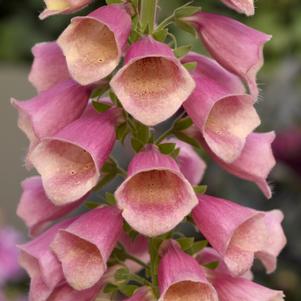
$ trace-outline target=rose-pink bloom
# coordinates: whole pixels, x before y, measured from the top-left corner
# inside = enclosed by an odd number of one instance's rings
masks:
[[[253,100],[251,96],[245,94],[245,89],[240,79],[226,70],[213,60],[199,54],[191,53],[184,58],[183,62],[197,62],[196,70],[192,73],[196,83],[196,88],[192,94],[184,104],[185,109],[200,131],[210,150],[223,160],[227,162],[232,162],[239,156],[244,146],[247,136],[260,124],[260,120],[253,105]]]
[[[39,16],[42,20],[50,16],[60,14],[69,14],[77,11],[83,8],[92,2],[92,0],[44,0],[46,7],[45,9]]]
[[[141,122],[149,126],[158,124],[171,116],[176,112],[191,93],[195,87],[195,83],[189,73],[180,63],[173,53],[170,47],[163,43],[156,41],[148,35],[130,46],[125,58],[125,64],[112,79],[110,84],[126,111],[128,112]]]
[[[156,236],[168,232],[181,222],[184,217],[190,213],[192,209],[197,203],[197,199],[192,186],[181,172],[177,164],[173,158],[167,155],[161,154],[155,145],[148,145],[145,150],[138,153],[132,160],[128,168],[128,177],[115,192],[115,196],[119,207],[123,210],[122,214],[126,221],[137,231],[147,236]]]
[[[90,89],[80,86],[72,80],[66,80],[68,81],[61,82],[47,90],[42,92],[38,95],[27,101],[18,101],[14,99],[11,101],[13,105],[17,109],[19,114],[18,123],[19,128],[26,134],[30,142],[29,154],[38,143],[39,143],[42,138],[53,135],[80,116],[84,110],[89,100]]]
[[[83,201],[83,199],[73,203],[62,206],[56,206],[50,201],[46,195],[43,187],[41,178],[38,176],[35,176],[28,178],[22,182],[22,190],[23,190],[17,210],[17,214],[25,223],[29,229],[29,234],[35,236],[40,233],[53,221],[67,214],[76,208],[80,206]]]
[[[246,14],[248,16],[254,15],[255,11],[254,4],[254,0],[221,0],[224,4],[238,12]]]
[[[146,264],[150,261],[150,258],[148,242],[147,238],[141,235],[137,235],[135,238],[131,238],[128,234],[123,231],[119,239],[119,241],[123,246],[127,252],[128,253],[133,256],[137,258]],[[136,273],[142,269],[141,265],[137,263],[130,259],[127,259],[125,262],[126,265],[132,273]]]
[[[51,87],[60,82],[69,79],[70,77],[64,55],[59,47],[56,42],[46,42],[37,44],[32,48],[32,52],[34,56],[34,60],[32,66],[29,76],[29,80],[37,90],[39,92],[47,90]]]
[[[71,287],[77,290],[84,290],[92,287],[100,280],[107,268],[106,263],[110,256],[117,242],[122,229],[122,219],[120,211],[116,208],[112,206],[110,207],[100,207],[92,210],[82,215],[66,228],[59,231],[51,245],[52,250],[57,256],[62,265],[63,270],[66,280]]]
[[[131,18],[123,7],[119,5],[109,5],[98,8],[87,16],[73,18],[70,25],[65,30],[58,39],[58,43],[65,55],[69,71],[72,77],[78,82],[83,85],[91,84],[99,81],[110,74],[117,66],[121,58],[123,48],[125,47],[131,28]]]
[[[176,147],[180,149],[179,155],[177,156],[176,160],[182,173],[188,180],[192,185],[196,185],[200,183],[201,179],[202,179],[206,168],[206,164],[202,158],[196,153],[192,146],[176,138],[166,139],[164,142],[171,143],[175,143]]]
[[[20,277],[21,271],[18,262],[18,252],[16,246],[17,243],[20,243],[21,239],[21,234],[14,229],[10,227],[5,227],[0,230],[0,287],[8,281]]]
[[[253,263],[255,257],[259,258],[267,268],[268,272],[274,271],[276,267],[276,259],[286,243],[286,239],[281,226],[281,222],[283,218],[282,212],[278,210],[267,212],[258,211],[226,200],[206,195],[199,195],[199,203],[192,212],[192,217],[198,228],[213,247],[221,256],[230,271],[234,275],[241,275],[250,269]]]
[[[118,109],[112,109],[102,113],[96,112],[92,106],[89,106],[80,118],[71,123],[63,129],[53,136],[47,137],[34,149],[29,158],[42,177],[43,185],[47,195],[52,202],[57,205],[61,205],[73,202],[79,200],[96,185],[100,177],[100,171],[112,150],[116,138],[115,127],[119,113]]]
[[[246,140],[246,143],[240,155],[234,162],[230,163],[223,162],[222,160],[212,153],[204,141],[201,140],[202,145],[219,165],[228,172],[238,177],[255,183],[264,194],[267,198],[271,198],[272,194],[271,189],[267,182],[267,178],[270,172],[276,163],[275,159],[273,155],[271,144],[275,138],[275,132],[268,132],[266,133],[253,133],[248,136]]]
[[[155,301],[155,298],[152,293],[149,287],[142,287],[135,291],[135,292],[132,297],[129,298],[124,300],[125,301]],[[101,301],[100,299],[99,301]]]
[[[217,301],[218,299],[217,295],[213,287],[206,278],[205,272],[195,259],[189,255],[183,252],[175,242],[171,242],[167,247],[161,260],[159,265],[158,276],[160,295],[159,301],[189,300]]]
[[[239,277],[233,277],[222,260],[222,259],[216,251],[210,248],[206,248],[198,254],[196,258],[199,263],[203,265],[211,262],[218,261],[219,263],[218,267],[213,270],[208,270],[206,271],[209,277],[210,281],[216,290],[218,294],[220,301],[235,301],[239,300],[248,301],[284,301],[284,295],[282,291],[278,291],[267,288],[256,283],[247,278],[247,274]]]
[[[248,85],[251,93],[255,99],[258,95],[258,88],[256,82],[256,76],[263,64],[263,47],[265,43],[271,39],[271,36],[258,31],[251,28],[231,18],[214,14],[202,12],[186,19],[195,25],[203,42],[210,53],[222,66],[241,77]]]
[[[29,301],[46,301],[56,286],[60,284],[64,279],[62,269],[60,264],[56,257],[49,248],[50,244],[59,230],[68,226],[73,220],[68,220],[54,226],[33,240],[23,245],[19,245],[20,253],[19,260],[20,264],[28,273],[31,279],[29,297]]]

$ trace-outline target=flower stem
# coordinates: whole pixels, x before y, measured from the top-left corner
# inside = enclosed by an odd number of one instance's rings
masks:
[[[147,30],[148,33],[152,34],[155,26],[156,13],[157,5],[157,0],[141,0],[140,19],[141,26],[144,31]]]

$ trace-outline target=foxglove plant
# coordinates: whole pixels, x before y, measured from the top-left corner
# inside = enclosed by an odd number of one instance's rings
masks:
[[[210,301],[283,301],[284,294],[252,282],[249,278],[254,260],[259,259],[269,273],[276,269],[278,255],[287,242],[281,225],[283,214],[278,210],[264,212],[245,207],[219,197],[206,195],[206,186],[200,185],[206,168],[205,160],[200,156],[206,153],[219,165],[232,175],[255,183],[268,199],[273,195],[266,178],[275,164],[271,146],[275,136],[274,132],[262,133],[254,132],[261,122],[255,108],[259,92],[256,82],[256,75],[263,63],[263,46],[271,37],[230,18],[205,12],[190,3],[184,4],[159,24],[157,15],[159,3],[155,0],[107,0],[107,4],[84,16],[74,18],[56,41],[37,44],[33,49],[34,60],[29,79],[39,94],[28,101],[11,100],[19,115],[18,127],[28,136],[30,144],[26,159],[27,167],[36,169],[39,175],[22,181],[23,190],[17,214],[27,224],[32,240],[20,246],[20,263],[27,271],[31,279],[29,301],[102,301],[106,300],[151,301],[203,300]],[[45,0],[47,8],[39,15],[42,19],[51,15],[72,13],[90,4],[88,0]],[[192,52],[191,45],[177,46],[177,38],[170,31],[171,24],[200,38],[212,58]],[[125,171],[111,154],[117,141],[128,152],[130,147],[134,155]],[[224,0],[223,3],[241,13],[252,16],[255,4],[250,0]],[[106,192],[104,200],[97,193],[118,176],[124,180],[114,192]],[[203,240],[184,235],[181,230],[185,224],[193,224],[203,236]],[[163,133],[157,125],[165,121],[171,126]]]

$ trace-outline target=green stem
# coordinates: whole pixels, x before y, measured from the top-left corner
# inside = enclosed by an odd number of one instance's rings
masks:
[[[147,286],[152,287],[152,283],[144,278],[139,276],[140,275],[134,274],[130,274],[129,276],[129,280],[135,281],[136,282],[142,285],[146,285]]]
[[[154,29],[155,22],[156,16],[157,0],[141,0],[140,20],[141,25],[143,30],[147,29],[148,33],[152,34]]]
[[[173,133],[174,127],[177,121],[181,119],[185,114],[186,113],[185,111],[181,113],[174,121],[171,127],[160,135],[155,141],[155,144],[159,144],[160,143],[167,137]]]
[[[126,259],[129,259],[135,262],[146,269],[148,269],[148,265],[144,263],[144,262],[137,258],[127,253],[124,255],[128,258]]]

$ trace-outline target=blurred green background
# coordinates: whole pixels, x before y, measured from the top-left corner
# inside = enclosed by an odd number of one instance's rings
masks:
[[[42,22],[38,19],[38,15],[43,9],[44,5],[42,0],[12,0],[8,1],[0,0],[0,79],[1,109],[0,127],[1,141],[1,199],[2,223],[10,223],[24,231],[22,224],[15,216],[15,210],[20,192],[19,181],[29,175],[23,167],[22,159],[25,153],[27,142],[25,138],[18,130],[16,124],[16,114],[9,104],[9,97],[13,96],[20,99],[25,99],[33,96],[35,92],[27,81],[27,76],[32,58],[30,50],[36,42],[54,40],[66,26],[72,16],[54,16]],[[272,41],[268,43],[265,49],[265,66],[260,72],[258,81],[262,91],[260,100],[256,106],[262,118],[262,127],[258,130],[267,131],[275,129],[278,133],[293,130],[301,131],[301,0],[256,0],[256,15],[249,18],[235,13],[224,6],[217,0],[195,0],[194,4],[202,6],[204,10],[231,16],[257,29],[273,35]],[[274,197],[267,202],[253,185],[237,179],[228,175],[217,167],[214,163],[208,162],[209,166],[204,183],[209,185],[209,192],[263,210],[279,208],[285,212],[286,217],[284,225],[289,242],[279,260],[279,267],[276,273],[266,276],[259,265],[255,267],[255,279],[268,286],[285,290],[288,301],[301,301],[301,295],[301,148],[295,164],[300,164],[300,170],[281,163],[274,169],[270,178],[271,183],[274,188]],[[171,14],[173,9],[188,1],[178,0],[160,0],[160,17],[163,18]],[[186,44],[192,42],[195,50],[202,51],[200,43],[192,41],[191,37],[184,32],[173,29],[179,38],[180,44]],[[102,4],[102,0],[95,2],[79,14],[85,14]]]

